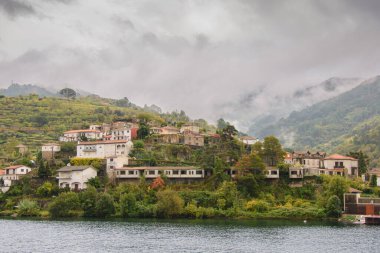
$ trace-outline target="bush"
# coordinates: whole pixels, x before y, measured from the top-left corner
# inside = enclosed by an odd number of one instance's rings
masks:
[[[121,216],[126,217],[133,217],[137,215],[136,210],[137,212],[136,202],[136,198],[134,194],[132,193],[128,193],[126,194],[122,194],[122,196],[120,198],[120,212]]]
[[[326,212],[327,216],[332,217],[340,217],[340,216],[342,212],[341,202],[337,195],[333,195],[335,196],[332,196],[328,199],[326,207]]]
[[[269,203],[264,200],[263,200],[257,199],[259,200],[252,200],[248,202],[247,201],[246,207],[245,205],[246,210],[257,212],[264,212],[268,211],[270,207]]]
[[[96,207],[96,216],[98,217],[105,218],[110,216],[114,214],[115,212],[114,200],[113,200],[112,196],[107,193],[101,193],[97,200]]]
[[[51,196],[53,192],[54,192],[52,183],[48,182],[44,182],[41,186],[37,188],[36,193],[38,196],[43,197],[47,197]]]
[[[95,217],[96,215],[96,206],[98,194],[95,188],[90,186],[84,191],[79,194],[79,197],[84,214],[85,217]]]
[[[78,216],[79,212],[81,211],[81,207],[79,198],[77,194],[73,192],[64,192],[57,196],[51,203],[49,207],[49,211],[51,216],[55,218],[60,217],[69,217]]]
[[[36,201],[27,199],[22,199],[18,204],[18,215],[21,216],[37,216],[39,213],[39,207]]]
[[[183,209],[184,203],[183,199],[177,194],[177,192],[170,190],[166,190],[162,191],[157,192],[157,215],[161,217],[174,217],[178,216],[182,213]]]

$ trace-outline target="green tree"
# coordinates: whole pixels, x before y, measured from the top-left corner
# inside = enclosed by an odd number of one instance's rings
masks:
[[[358,159],[358,168],[359,176],[366,173],[368,169],[369,160],[368,156],[361,151],[357,152],[351,152],[348,154],[346,155],[357,159]]]
[[[268,136],[264,138],[263,147],[263,159],[265,163],[269,166],[278,166],[276,165],[284,160],[284,158],[285,154],[279,141],[276,137],[272,136]]]
[[[140,123],[139,128],[137,131],[137,135],[138,139],[143,140],[141,139],[145,139],[148,135],[149,137],[150,131],[149,127],[148,125],[144,123]]]
[[[178,195],[178,193],[172,190],[165,190],[157,192],[157,212],[158,216],[167,218],[179,216],[182,212],[183,211],[184,203],[183,199]]]
[[[253,153],[248,155],[243,155],[239,161],[237,162],[235,167],[239,170],[239,175],[243,175],[247,173],[259,175],[259,174],[263,174],[263,172],[265,169],[265,165],[262,160],[257,154]]]
[[[238,191],[248,198],[257,197],[258,197],[260,192],[261,192],[260,187],[260,181],[262,181],[263,177],[259,178],[257,176],[250,174],[252,175],[238,176],[236,179],[237,187]]]
[[[49,207],[49,211],[51,216],[54,218],[59,217],[68,217],[77,216],[79,211],[81,211],[81,207],[79,198],[77,194],[73,192],[64,192],[57,196],[51,203]]]
[[[41,186],[37,188],[36,193],[38,196],[43,197],[48,197],[52,195],[53,191],[53,184],[50,182],[44,182]]]
[[[228,123],[224,121],[226,120],[222,119],[224,118],[220,118],[217,122],[217,126],[218,130],[221,130],[227,127]]]
[[[325,192],[327,198],[325,199],[329,199],[332,196],[337,196],[341,202],[342,204],[343,200],[344,193],[346,193],[349,187],[349,186],[346,179],[344,177],[338,176],[332,176],[334,177],[329,177],[329,180],[327,180],[326,181],[327,177],[325,177],[326,182],[324,182],[324,186]]]
[[[342,212],[341,202],[338,196],[334,195],[328,199],[326,207],[326,212],[327,216],[332,217],[340,217],[340,216]]]
[[[216,191],[216,195],[217,199],[224,199],[225,201],[225,208],[227,209],[233,207],[237,203],[238,199],[238,193],[237,186],[235,182],[230,182],[224,181]]]
[[[51,172],[49,164],[44,162],[43,160],[39,165],[38,170],[38,177],[43,179],[47,179],[50,175],[51,177]]]
[[[115,208],[114,201],[112,197],[112,196],[107,193],[101,193],[99,197],[98,198],[96,205],[96,216],[99,217],[103,218],[108,217],[114,214],[115,212]]]
[[[84,191],[79,194],[79,198],[81,203],[81,206],[84,212],[84,216],[87,217],[96,217],[97,215],[97,209],[96,209],[98,194],[95,188],[91,186]]]
[[[135,195],[131,192],[130,193],[122,194],[120,198],[120,210],[121,216],[126,217],[132,217],[136,216],[136,211],[137,206],[136,203],[136,199]]]
[[[370,186],[372,187],[376,187],[377,185],[377,174],[376,176],[375,174],[371,176],[370,181]]]
[[[102,184],[99,177],[97,176],[93,178],[90,178],[88,181],[88,185],[89,185],[97,189],[101,188],[102,187],[104,186]]]

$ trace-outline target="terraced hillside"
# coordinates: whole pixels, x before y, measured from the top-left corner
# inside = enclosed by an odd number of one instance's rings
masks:
[[[130,107],[123,107],[115,105],[118,101],[110,99],[105,99],[97,97],[87,97],[74,100],[69,100],[58,98],[39,98],[36,94],[20,97],[0,97],[0,157],[4,157],[6,153],[11,152],[10,147],[17,143],[22,143],[28,145],[32,150],[37,146],[44,142],[51,141],[56,141],[63,131],[70,129],[79,129],[95,123],[110,122],[116,120],[128,120],[142,115],[149,117],[155,121],[160,122],[164,121],[158,114],[147,112],[140,108],[134,106]]]

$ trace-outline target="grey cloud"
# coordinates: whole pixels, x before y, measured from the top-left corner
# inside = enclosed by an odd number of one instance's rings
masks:
[[[2,47],[0,83],[7,83],[16,75],[21,83],[43,83],[58,87],[65,83],[105,96],[114,97],[126,96],[138,104],[157,104],[166,110],[183,109],[195,118],[203,117],[212,120],[222,117],[237,124],[242,129],[246,129],[257,119],[268,119],[267,114],[276,114],[274,118],[283,116],[295,109],[315,102],[317,97],[326,98],[355,84],[335,88],[334,92],[329,92],[321,86],[316,85],[333,76],[343,77],[352,76],[365,77],[378,74],[380,67],[380,52],[377,48],[380,37],[378,30],[380,18],[377,14],[380,10],[379,1],[369,0],[360,1],[328,0],[313,1],[295,0],[273,1],[245,0],[227,1],[214,0],[204,1],[153,1],[149,0],[133,1],[114,0],[66,1],[57,8],[56,2],[35,0],[32,9],[47,14],[53,19],[42,19],[28,23],[16,19],[0,31]],[[306,95],[293,101],[296,92]]]
[[[19,0],[3,0],[1,1],[0,2],[0,9],[8,15],[9,17],[14,18],[19,16],[23,16],[32,15],[36,14],[36,11],[33,6],[29,3],[25,1]]]

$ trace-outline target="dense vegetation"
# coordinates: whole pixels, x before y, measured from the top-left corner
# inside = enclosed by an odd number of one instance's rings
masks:
[[[356,151],[360,150],[368,154],[372,166],[380,166],[380,102],[380,77],[367,81],[355,88],[334,98],[324,101],[298,112],[293,112],[288,118],[281,120],[276,124],[261,130],[257,129],[258,134],[262,136],[271,135],[279,136],[285,146],[298,150],[306,149],[317,150],[317,149],[329,152],[339,152],[345,154],[352,151]]]

